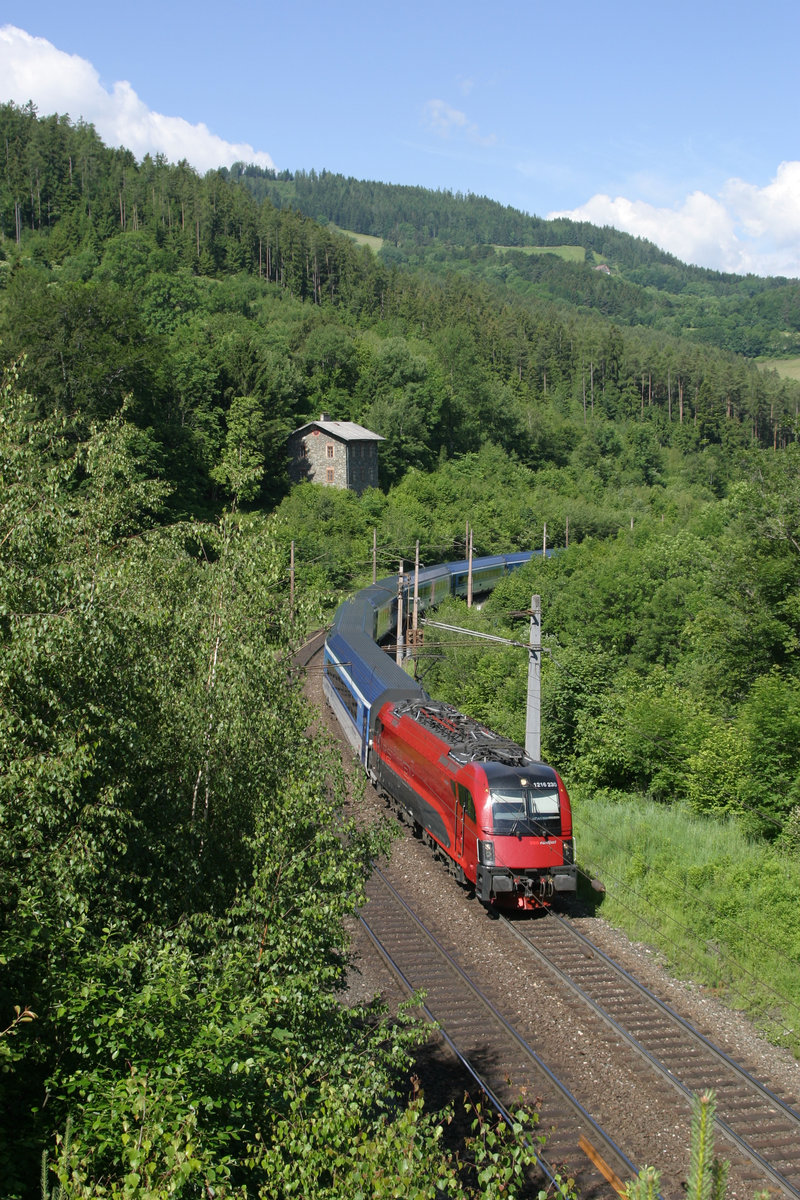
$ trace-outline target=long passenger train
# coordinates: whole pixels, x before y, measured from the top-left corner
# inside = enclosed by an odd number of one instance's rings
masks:
[[[434,701],[381,646],[397,638],[398,578],[395,574],[367,587],[339,607],[325,643],[323,689],[344,733],[374,783],[392,798],[400,814],[446,861],[461,882],[471,886],[486,906],[526,912],[549,904],[555,892],[575,892],[576,876],[571,810],[566,787],[553,767],[531,759],[521,747],[446,704]],[[447,595],[467,595],[469,566],[465,560],[420,570],[418,584],[419,612],[436,605]],[[530,559],[530,552],[475,559],[471,570],[474,595],[491,590],[501,578]],[[404,598],[407,603],[411,585],[403,585]]]

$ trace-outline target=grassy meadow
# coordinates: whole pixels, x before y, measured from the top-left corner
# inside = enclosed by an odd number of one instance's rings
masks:
[[[780,377],[800,381],[800,357],[793,358],[779,359],[765,359],[759,360],[759,366],[765,370],[775,370]]]
[[[703,818],[679,808],[610,795],[582,799],[578,792],[575,799],[578,857],[583,871],[602,882],[606,890],[597,912],[634,939],[657,948],[670,970],[680,978],[691,979],[752,1018],[770,1040],[800,1053],[800,923],[797,918],[800,889],[800,863],[795,855],[748,837],[733,820]]]
[[[529,245],[521,246],[496,245],[492,247],[500,253],[517,252],[532,255],[554,254],[566,261],[583,263],[586,257],[586,251],[582,246],[568,245],[554,246],[556,245],[538,246]]]
[[[553,254],[567,261],[584,263],[587,253],[583,247],[571,245],[553,246],[509,246],[496,244],[492,248],[499,253],[516,252],[533,255]],[[351,230],[344,229],[331,223],[330,228],[350,238],[358,244],[367,246],[376,253],[384,246],[385,239],[381,237],[358,233]]]
[[[350,238],[355,242],[360,245],[368,246],[375,254],[384,246],[384,240],[382,237],[358,233],[353,231],[343,229],[331,223],[330,228]]]

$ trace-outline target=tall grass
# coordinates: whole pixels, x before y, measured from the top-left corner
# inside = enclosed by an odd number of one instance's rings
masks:
[[[586,872],[601,879],[606,889],[601,909],[603,916],[635,938],[659,949],[674,974],[700,983],[752,1017],[769,1039],[800,1054],[800,862],[764,843],[749,839],[733,821],[704,818],[681,809],[610,794],[584,797],[574,795],[579,862]]]

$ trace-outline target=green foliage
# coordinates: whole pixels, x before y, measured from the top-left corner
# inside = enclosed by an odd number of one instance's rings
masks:
[[[798,738],[800,734],[800,682],[775,670],[756,681],[746,701],[740,708],[736,722],[745,767],[739,789],[740,802],[749,810],[775,820],[778,828],[800,797],[800,758],[798,754]]]
[[[344,489],[325,488],[305,483],[294,488],[274,515],[275,535],[288,548],[290,541],[295,540],[299,579],[310,594],[316,593],[323,605],[332,605],[337,597],[336,589],[347,591],[371,579],[372,534],[386,509],[386,497],[372,488],[360,497]],[[392,569],[386,559],[386,550],[382,545],[381,575]]]
[[[434,365],[428,359],[414,354],[404,338],[390,337],[379,340],[363,339],[360,348],[361,367],[358,388],[361,399],[360,421],[386,438],[380,454],[381,469],[384,479],[390,484],[399,481],[409,468],[427,470],[435,463],[439,448],[444,393]]]
[[[432,1116],[424,1111],[422,1096],[414,1098],[399,1114],[381,1113],[366,1127],[355,1088],[348,1084],[338,1097],[324,1084],[315,1098],[315,1120],[310,1126],[307,1120],[308,1097],[301,1092],[290,1106],[271,1147],[261,1146],[253,1148],[269,1183],[258,1194],[264,1197],[369,1197],[374,1200],[404,1197],[427,1200],[445,1196],[466,1200],[479,1197],[515,1197],[524,1189],[526,1173],[535,1163],[540,1140],[535,1134],[536,1118],[520,1109],[515,1114],[511,1127],[493,1119],[478,1106],[466,1105],[472,1117],[472,1132],[463,1158],[444,1146],[444,1131],[454,1115],[449,1111]]]
[[[724,1200],[729,1164],[714,1158],[714,1118],[716,1107],[715,1093],[709,1091],[692,1097],[692,1129],[690,1149],[690,1171],[687,1183],[687,1194],[695,1200]]]
[[[263,484],[267,450],[270,437],[269,425],[261,403],[255,396],[234,397],[228,410],[226,422],[227,428],[225,446],[220,462],[210,471],[212,479],[224,486],[237,504],[255,499]]]
[[[712,815],[720,815],[737,811],[740,807],[740,786],[746,775],[746,756],[739,732],[734,726],[718,720],[711,725],[706,736],[687,763],[688,770],[686,784],[688,797],[694,810]]]
[[[371,425],[385,436],[382,483],[391,487],[411,469],[429,472],[439,459],[476,454],[489,441],[533,470],[572,463],[571,513],[559,506],[549,518],[564,528],[569,514],[575,537],[613,531],[619,522],[582,501],[599,489],[647,489],[668,484],[671,449],[691,460],[684,468],[718,490],[731,475],[731,454],[741,445],[785,445],[794,435],[798,387],[710,345],[726,318],[725,347],[762,340],[766,321],[783,348],[798,292],[777,281],[748,281],[739,297],[733,280],[683,267],[645,243],[571,222],[543,222],[479,199],[357,183],[326,172],[281,179],[242,168],[198,176],[187,166],[106,148],[91,127],[11,105],[0,106],[7,163],[0,189],[0,221],[8,256],[0,294],[0,326],[5,362],[26,356],[24,381],[41,409],[103,420],[122,407],[151,440],[151,462],[174,483],[173,510],[206,514],[238,494],[240,504],[274,504],[286,491],[285,435],[319,410]],[[242,439],[227,429],[231,403],[242,396],[257,401],[268,431],[260,487],[247,476],[242,493],[230,480]],[[416,271],[391,267],[334,230],[331,220],[347,227],[378,225],[404,263],[419,261]],[[614,278],[597,273],[591,264],[492,248],[573,244],[614,260]]]
[[[508,1135],[478,1114],[480,1128],[464,1160],[443,1147],[441,1119],[402,1099],[410,1048],[424,1035],[404,1012],[390,1022],[378,1005],[352,1010],[340,1002],[349,951],[345,920],[361,905],[371,862],[389,846],[384,830],[361,830],[342,813],[342,768],[338,753],[309,733],[310,715],[296,688],[289,654],[310,614],[298,598],[298,614],[289,612],[285,558],[262,519],[228,515],[216,524],[159,525],[167,490],[139,469],[137,429],[118,417],[79,441],[61,418],[31,419],[31,400],[11,378],[4,383],[0,416],[0,634],[2,638],[0,771],[0,1011],[9,1014],[0,1043],[0,1187],[9,1200],[34,1196],[43,1160],[42,1195],[53,1197],[284,1196],[369,1194],[467,1197],[514,1194],[539,1142],[517,1140],[530,1121],[523,1113]]]
[[[784,825],[778,840],[778,846],[791,856],[796,857],[800,854],[800,805],[796,805],[791,811]]]
[[[638,676],[617,675],[613,691],[607,691],[592,716],[581,714],[575,748],[575,779],[593,789],[621,788],[668,802],[683,798],[687,789],[686,763],[700,742],[708,722],[707,715],[685,688],[676,687],[662,670],[653,670],[644,683]]]
[[[660,1172],[652,1167],[645,1167],[640,1170],[636,1180],[628,1182],[625,1189],[626,1200],[656,1200],[660,1193]]]
[[[694,1200],[725,1200],[729,1168],[730,1164],[714,1157],[714,1117],[716,1109],[716,1096],[711,1090],[700,1094],[692,1094],[691,1106],[690,1171],[686,1186],[687,1196]],[[659,1193],[660,1173],[652,1167],[643,1167],[637,1179],[626,1184],[625,1195],[628,1200],[654,1200]]]
[[[202,1155],[223,1166],[244,1125],[252,1127],[269,1096],[262,1083],[286,1030],[303,1043],[313,1022],[302,990],[311,983],[332,1048],[339,1010],[332,997],[343,971],[341,916],[356,904],[375,841],[345,826],[328,792],[331,764],[305,737],[307,717],[283,666],[291,627],[279,563],[267,538],[229,520],[216,529],[147,529],[165,491],[141,477],[128,448],[136,432],[124,424],[108,425],[74,452],[55,418],[37,425],[26,419],[29,400],[5,386],[2,433],[2,555],[3,713],[0,737],[2,766],[3,1008],[34,1000],[39,1018],[15,1035],[3,1089],[14,1089],[18,1103],[3,1105],[16,1155],[4,1161],[5,1194],[12,1196],[29,1147],[73,1113],[73,1154],[90,1155],[93,1177],[103,1179],[120,1142],[123,1114],[137,1107],[177,1130],[191,1113]],[[263,1086],[242,1089],[235,1064],[252,1060]],[[283,1001],[273,999],[279,976]]]
[[[145,334],[134,297],[117,288],[98,281],[52,284],[44,273],[22,270],[16,274],[6,294],[2,326],[3,349],[14,358],[25,357],[20,369],[22,382],[47,408],[94,419],[107,418],[119,412],[127,398],[130,415],[144,427],[159,422],[158,403],[162,389],[158,342]]]

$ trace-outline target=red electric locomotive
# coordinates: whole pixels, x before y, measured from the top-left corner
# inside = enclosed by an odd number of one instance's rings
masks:
[[[478,898],[488,905],[522,912],[548,905],[554,892],[575,892],[576,878],[570,802],[562,780],[553,768],[530,758],[522,748],[444,703],[418,698],[385,702],[378,713],[369,754],[369,770],[375,781],[391,795],[411,819],[415,827],[445,853],[459,880],[474,886]]]

